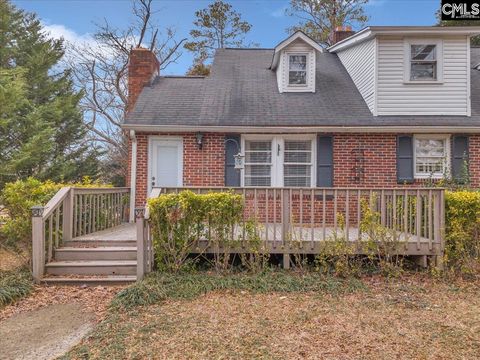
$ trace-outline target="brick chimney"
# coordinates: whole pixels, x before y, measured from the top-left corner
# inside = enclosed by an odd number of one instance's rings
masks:
[[[350,26],[342,27],[344,26],[339,26],[335,28],[335,30],[330,35],[329,39],[330,43],[330,45],[333,45],[349,37],[355,33]]]
[[[155,76],[159,75],[159,67],[160,65],[158,60],[153,52],[144,48],[133,48],[130,53],[128,67],[128,102],[127,111],[130,111],[134,106],[144,86],[146,86]]]

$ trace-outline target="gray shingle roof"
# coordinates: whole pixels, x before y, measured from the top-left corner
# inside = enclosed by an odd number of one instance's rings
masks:
[[[361,96],[347,72],[335,54],[327,53],[318,54],[316,64],[316,93],[279,93],[275,73],[269,69],[273,54],[273,49],[221,49],[216,52],[210,76],[203,78],[159,76],[150,85],[144,88],[133,110],[125,120],[125,125],[253,126],[430,126],[480,126],[480,71],[472,70],[472,116],[373,116]],[[472,66],[480,63],[480,48],[472,48]]]

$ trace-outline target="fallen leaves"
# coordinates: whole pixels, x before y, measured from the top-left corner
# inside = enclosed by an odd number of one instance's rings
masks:
[[[97,321],[101,320],[104,316],[111,300],[117,292],[121,290],[124,286],[114,286],[107,287],[103,286],[91,287],[65,286],[56,286],[40,285],[35,287],[35,290],[31,295],[19,301],[0,310],[0,321],[10,317],[16,314],[34,310],[54,304],[62,304],[77,303],[81,305],[85,312],[90,312],[95,314]]]

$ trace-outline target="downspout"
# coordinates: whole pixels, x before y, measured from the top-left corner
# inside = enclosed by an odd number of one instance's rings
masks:
[[[135,213],[136,183],[137,161],[137,142],[136,135],[134,130],[130,130],[129,134],[132,146],[131,153],[132,159],[131,157],[130,191],[130,211],[129,220],[132,224],[135,220]]]

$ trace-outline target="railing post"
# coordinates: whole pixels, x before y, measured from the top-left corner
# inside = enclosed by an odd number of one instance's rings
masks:
[[[45,265],[45,244],[44,229],[43,216],[44,206],[35,206],[31,208],[32,212],[32,267],[34,282],[39,283],[44,275]]]
[[[287,237],[289,232],[290,218],[290,189],[282,189],[282,197],[283,202],[282,207],[283,209],[281,217],[282,225],[282,239],[284,246],[287,242]]]
[[[137,281],[143,279],[145,274],[145,249],[144,228],[144,224],[145,220],[144,218],[145,212],[145,208],[135,208],[136,229],[137,249]]]
[[[63,241],[68,241],[72,240],[73,234],[73,205],[74,189],[71,187],[63,203]]]

